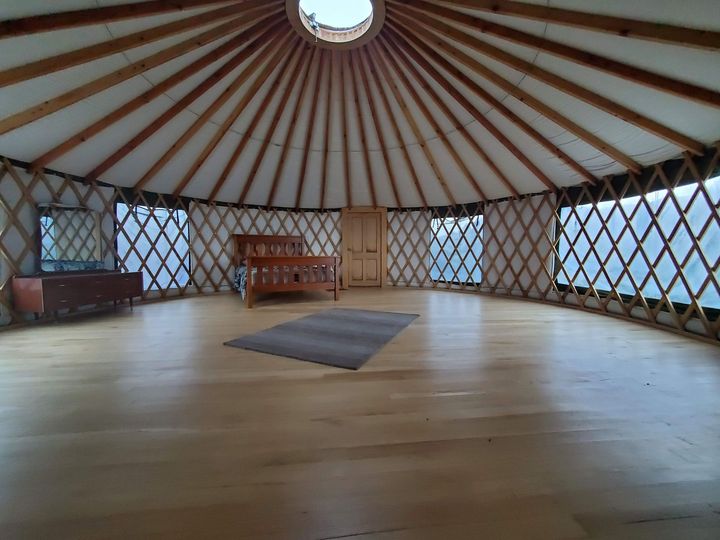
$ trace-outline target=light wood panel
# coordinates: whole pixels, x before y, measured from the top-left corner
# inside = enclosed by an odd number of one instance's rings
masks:
[[[357,373],[223,346],[222,342],[328,308],[326,292],[265,298],[259,308],[247,312],[235,294],[144,305],[95,319],[47,325],[0,334],[0,482],[3,498],[0,527],[2,538],[150,538],[285,539],[354,538],[365,540],[624,538],[642,539],[715,538],[718,530],[720,369],[717,347],[604,317],[525,302],[435,291],[353,289],[343,294],[338,307],[418,313],[419,317]]]

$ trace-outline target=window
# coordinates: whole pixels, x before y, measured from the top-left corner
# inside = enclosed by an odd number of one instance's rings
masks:
[[[122,265],[127,271],[142,271],[144,275],[144,285],[146,290],[161,290],[187,287],[190,283],[189,221],[185,210],[150,207],[138,205],[132,206],[119,202],[116,207],[116,213],[119,224],[116,234],[118,254]]]
[[[433,281],[442,281],[450,283],[466,284],[470,283],[480,284],[482,276],[481,271],[481,263],[483,251],[482,238],[483,216],[478,215],[469,217],[453,217],[435,218],[431,220],[430,265],[430,276]]]
[[[699,304],[708,308],[720,309],[720,295],[712,275],[720,258],[720,233],[715,206],[720,198],[720,176],[707,180],[704,185],[710,201],[696,183],[656,191],[643,196],[626,197],[619,201],[603,201],[596,205],[588,204],[561,208],[560,213],[560,233],[558,245],[559,263],[557,284],[586,288],[591,286],[604,293],[611,291],[613,284],[620,294],[632,296],[639,290],[646,299],[659,300],[662,296],[661,291],[665,291],[672,303],[689,304],[692,297],[699,299]],[[688,224],[683,223],[680,211],[684,214]]]

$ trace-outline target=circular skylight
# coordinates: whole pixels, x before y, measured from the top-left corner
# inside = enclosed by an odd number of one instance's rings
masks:
[[[311,19],[314,13],[314,19],[319,25],[336,29],[350,29],[359,26],[368,21],[373,12],[373,8],[371,0],[299,0],[299,7],[303,13]]]

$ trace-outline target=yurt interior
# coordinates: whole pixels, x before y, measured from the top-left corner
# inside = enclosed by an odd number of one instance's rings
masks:
[[[705,0],[0,0],[0,539],[267,539],[272,540],[579,539],[719,539],[720,535],[720,1]]]

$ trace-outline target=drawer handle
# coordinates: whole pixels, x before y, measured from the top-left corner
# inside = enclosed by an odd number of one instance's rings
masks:
[[[59,284],[56,286],[60,287],[64,287],[67,285],[65,284]]]

